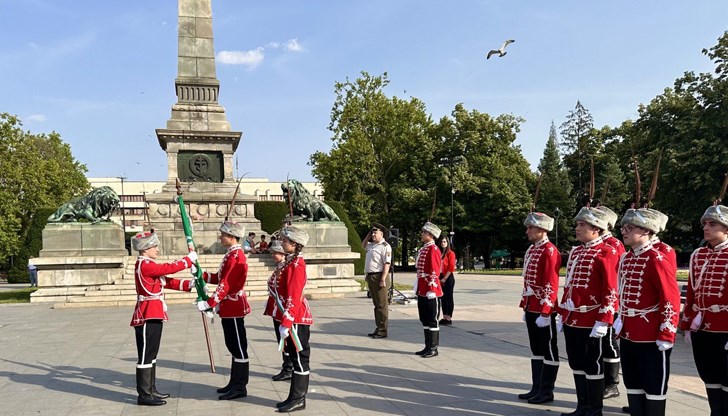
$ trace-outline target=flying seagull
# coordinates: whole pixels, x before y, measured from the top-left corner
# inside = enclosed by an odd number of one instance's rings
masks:
[[[499,58],[505,56],[507,52],[506,53],[505,48],[511,43],[515,42],[516,41],[511,39],[512,40],[506,40],[498,50],[490,50],[487,55],[487,59],[488,59],[493,55],[498,54]]]

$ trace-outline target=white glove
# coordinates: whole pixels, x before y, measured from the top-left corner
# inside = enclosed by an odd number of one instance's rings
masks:
[[[522,316],[522,321],[525,322],[526,322],[526,312],[524,312]]]
[[[561,316],[562,315],[557,315],[556,320],[556,324],[557,332],[562,332],[563,330],[563,322]]]
[[[692,345],[691,335],[692,331],[688,330],[684,332],[684,335],[686,344],[691,345]]]
[[[618,336],[622,329],[623,325],[623,321],[621,320],[621,316],[620,316],[614,321],[613,326],[615,338]]]
[[[426,296],[428,300],[432,300],[436,298],[436,296],[435,292],[429,291],[426,294]]]
[[[413,289],[416,293],[417,292],[418,286],[418,280],[420,279],[416,278],[415,279],[413,285]]]
[[[198,256],[196,252],[197,251],[190,251],[187,256],[187,257],[193,265],[198,259]]]
[[[550,317],[538,316],[535,322],[538,327],[543,328],[550,326],[551,321]]]
[[[197,303],[197,307],[199,311],[204,312],[210,309],[209,305],[208,305],[207,301],[198,301]]]
[[[591,332],[590,337],[597,338],[601,338],[607,334],[608,330],[608,324],[604,322],[598,321],[594,323],[594,325]]]
[[[670,349],[674,346],[674,344],[670,342],[661,340],[656,340],[656,343],[660,351],[664,351]]]
[[[197,268],[193,263],[190,269],[191,274],[194,276],[196,276],[197,272]]]
[[[728,350],[728,341],[724,347],[724,350]]]
[[[195,290],[195,284],[194,279],[190,279],[189,281],[188,279],[189,285],[188,292],[191,292]]]
[[[289,337],[290,332],[289,328],[286,327],[281,325],[279,328],[279,332],[281,339],[285,339]]]
[[[702,325],[702,312],[698,312],[694,318],[691,323],[690,328],[691,331],[695,331],[699,330],[701,325]]]

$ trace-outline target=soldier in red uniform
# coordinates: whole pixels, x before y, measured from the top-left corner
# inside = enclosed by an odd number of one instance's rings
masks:
[[[615,336],[613,327],[609,327],[607,334],[602,338],[602,342],[605,380],[605,388],[603,398],[606,399],[619,396],[618,386],[619,382],[620,354],[619,346]],[[606,216],[608,229],[603,231],[601,237],[605,243],[615,248],[619,259],[626,251],[621,241],[613,236],[612,232],[618,219],[618,215],[608,207],[600,205],[596,209],[603,211]]]
[[[576,239],[583,244],[572,248],[567,265],[567,274],[562,301],[559,307],[563,320],[568,360],[574,375],[577,397],[577,410],[564,416],[602,415],[604,380],[601,338],[606,335],[611,324],[618,304],[616,273],[618,259],[616,249],[604,242],[601,237],[602,232],[608,228],[605,212],[584,206],[576,216]]]
[[[272,257],[276,264],[273,272],[268,279],[267,284],[269,296],[265,308],[264,315],[273,317],[275,312],[276,305],[275,296],[280,275],[285,264],[286,256],[285,251],[279,241],[274,241],[269,248]],[[292,379],[293,369],[293,365],[289,355],[284,348],[282,352],[282,358],[283,362],[281,371],[272,377],[272,381],[284,381]],[[278,343],[280,343],[280,331],[279,333],[280,322],[273,318],[274,331]]]
[[[305,398],[309,383],[310,368],[309,364],[310,352],[309,340],[310,336],[310,327],[313,323],[312,314],[308,303],[304,296],[304,291],[307,280],[306,265],[301,251],[308,242],[309,236],[302,230],[291,225],[282,229],[280,234],[282,246],[288,255],[274,288],[275,303],[273,317],[280,323],[279,332],[293,364],[293,374],[288,397],[285,401],[275,404],[279,412],[291,412],[305,409],[306,405]]]
[[[219,400],[229,400],[247,396],[247,391],[246,387],[249,379],[249,360],[247,350],[247,339],[244,318],[251,310],[244,289],[248,267],[245,255],[240,244],[240,240],[244,235],[245,229],[243,225],[229,221],[224,221],[220,227],[220,242],[227,250],[217,271],[213,273],[203,272],[203,278],[206,282],[218,285],[213,295],[206,301],[199,301],[197,305],[198,309],[203,312],[212,309],[216,309],[220,317],[227,349],[232,354],[231,375],[228,384],[224,387],[217,389],[217,393],[222,393]]]
[[[557,248],[549,241],[547,233],[554,228],[554,219],[543,213],[530,212],[524,222],[528,239],[532,244],[525,253],[523,270],[524,286],[520,306],[524,311],[531,351],[533,355],[531,359],[532,389],[528,392],[518,395],[519,399],[527,399],[529,403],[536,404],[551,402],[554,398],[553,392],[559,366],[559,359],[557,342],[556,313],[557,294],[559,285],[559,270],[561,266],[561,256]]]
[[[703,227],[703,237],[707,244],[694,251],[690,259],[688,289],[681,326],[685,331],[686,342],[692,343],[694,360],[699,374],[705,386],[712,415],[728,415],[728,283],[728,211],[728,207],[716,204],[707,209],[701,219]]]
[[[620,313],[614,325],[616,332],[620,335],[624,380],[627,391],[630,415],[664,416],[670,367],[670,357],[676,334],[680,310],[680,295],[676,279],[676,266],[663,253],[654,246],[653,236],[663,229],[662,214],[652,208],[628,209],[620,222],[624,243],[632,248],[620,261],[618,277],[620,292]]]
[[[166,277],[167,274],[172,274],[191,267],[197,259],[197,254],[193,251],[181,259],[174,262],[161,264],[154,261],[159,255],[159,240],[156,234],[152,232],[137,233],[132,239],[132,248],[140,253],[135,265],[135,285],[137,296],[137,301],[130,325],[135,329],[138,358],[136,369],[136,379],[138,395],[137,405],[147,405],[151,406],[164,405],[169,394],[159,393],[156,389],[156,360],[159,349],[164,321],[168,319],[166,312],[167,308],[164,298],[164,288],[183,291],[191,291],[194,287],[192,280],[183,280]]]
[[[440,305],[440,298],[443,294],[439,279],[441,268],[441,253],[434,241],[442,234],[440,228],[428,221],[423,225],[420,237],[424,245],[418,252],[416,263],[416,273],[417,279],[415,289],[417,300],[419,319],[423,325],[425,338],[425,348],[415,353],[423,358],[430,358],[438,355],[440,329],[438,322]]]

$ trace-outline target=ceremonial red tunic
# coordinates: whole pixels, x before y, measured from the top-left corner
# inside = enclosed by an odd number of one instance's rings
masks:
[[[273,272],[267,281],[268,292],[269,294],[265,308],[264,315],[273,317],[276,306],[276,295],[278,288],[279,277],[285,264],[285,260],[277,264]]]
[[[203,281],[213,284],[218,284],[214,293],[207,301],[209,307],[212,308],[219,304],[219,309],[218,313],[221,318],[239,318],[249,314],[251,310],[244,288],[247,277],[248,266],[246,261],[246,257],[240,245],[238,244],[229,247],[219,267],[218,271],[213,273],[207,272],[203,272]]]
[[[431,291],[435,293],[437,297],[441,297],[443,294],[439,279],[439,275],[442,267],[441,262],[441,253],[437,246],[432,242],[428,242],[419,250],[416,262],[417,286],[416,291],[416,295],[424,297]]]
[[[557,248],[545,237],[544,239],[530,246],[525,254],[523,272],[524,284],[521,301],[519,306],[527,311],[544,315],[549,315],[554,311],[558,296],[559,278],[559,271],[561,264],[561,257]]]
[[[626,250],[622,242],[610,233],[605,234],[603,239],[605,243],[609,245],[615,249],[617,253],[618,260],[626,251]]]
[[[680,307],[680,295],[676,279],[676,267],[663,252],[654,247],[652,241],[627,253],[621,258],[619,270],[620,304],[619,312],[623,325],[620,336],[625,339],[635,342],[654,342],[658,340],[674,343],[679,319]]]
[[[167,308],[164,299],[163,289],[166,288],[188,292],[193,284],[191,280],[185,280],[167,277],[165,275],[175,273],[192,266],[192,262],[186,257],[170,263],[158,263],[149,257],[139,256],[135,264],[135,285],[137,296],[137,300],[130,326],[142,326],[146,320],[155,319],[168,320],[166,312]]]
[[[693,320],[698,313],[702,313],[702,322],[698,330],[713,332],[728,332],[728,240],[713,248],[703,247],[696,249],[691,256],[689,273],[688,288],[681,327],[688,331]]]
[[[660,241],[658,237],[653,237],[651,241],[654,248],[661,252],[670,263],[672,265],[677,269],[677,262],[675,250],[670,246]]]
[[[312,314],[307,300],[304,296],[304,290],[307,282],[306,265],[303,256],[299,255],[286,265],[278,277],[275,292],[275,304],[273,310],[273,318],[281,323],[283,327],[291,328],[293,324],[313,325]],[[282,310],[278,306],[279,302],[282,306]]]
[[[618,306],[618,300],[616,271],[618,263],[617,250],[604,242],[600,237],[585,244],[572,248],[567,265],[567,276],[562,299],[559,309],[565,325],[583,328],[591,328],[597,320],[611,325]]]

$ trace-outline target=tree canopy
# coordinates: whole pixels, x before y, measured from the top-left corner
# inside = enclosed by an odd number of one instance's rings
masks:
[[[22,130],[22,124],[17,117],[6,113],[0,113],[0,219],[0,263],[5,262],[8,257],[17,254],[19,244],[33,218],[34,213],[40,208],[57,206],[74,196],[88,189],[89,185],[85,177],[86,167],[74,158],[69,145],[63,142],[58,133],[36,134]]]

